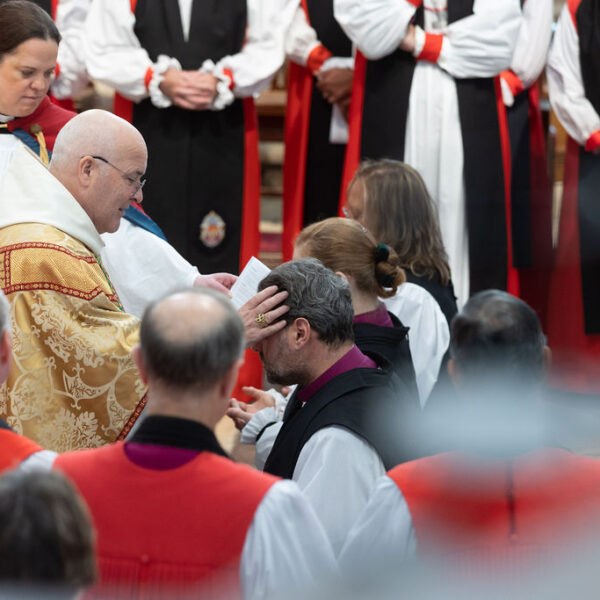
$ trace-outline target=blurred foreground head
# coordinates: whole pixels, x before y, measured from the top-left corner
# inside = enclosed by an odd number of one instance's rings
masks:
[[[539,320],[535,312],[523,301],[503,291],[487,290],[474,295],[466,304],[463,309],[452,321],[450,349],[452,360],[450,370],[459,391],[482,385],[491,386],[517,386],[525,388],[538,387],[543,381],[549,355]]]
[[[0,590],[14,589],[14,597],[57,598],[69,598],[93,583],[96,576],[93,532],[87,509],[70,482],[61,473],[40,471],[26,472],[15,470],[0,477],[0,581]]]
[[[459,403],[431,420],[428,439],[438,439],[441,449],[456,448],[469,448],[492,453],[507,453],[520,452],[527,448],[545,445],[550,441],[550,427],[542,398],[545,376],[550,357],[537,315],[525,302],[503,291],[489,290],[474,295],[452,321],[451,332],[449,371],[457,392]]]

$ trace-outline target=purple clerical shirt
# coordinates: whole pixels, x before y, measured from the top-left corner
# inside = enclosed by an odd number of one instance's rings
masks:
[[[376,369],[377,365],[374,361],[362,353],[355,344],[351,349],[328,369],[308,385],[297,392],[297,398],[303,403],[307,402],[318,390],[331,380],[341,374],[348,371],[359,368],[371,368]]]
[[[376,310],[354,316],[354,323],[365,323],[385,327],[394,327],[393,323],[385,305],[381,302]]]
[[[145,468],[157,470],[167,470],[179,467],[185,464],[196,457],[199,452],[195,450],[186,449],[169,446],[156,445],[152,444],[142,444],[131,442],[125,442],[125,455],[135,464]]]

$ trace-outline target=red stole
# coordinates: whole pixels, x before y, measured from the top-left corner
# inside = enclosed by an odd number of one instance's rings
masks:
[[[177,597],[181,594],[199,590],[208,597],[224,587],[233,594],[228,597],[239,595],[239,563],[246,536],[259,504],[277,479],[209,452],[201,452],[192,460],[178,468],[163,470],[146,469],[131,462],[126,456],[123,443],[117,443],[97,449],[63,454],[54,463],[72,479],[88,504],[97,534],[97,551],[100,576],[99,584],[92,589],[90,596],[109,597]]]
[[[28,438],[24,437],[9,429],[0,429],[0,473],[13,468],[20,464],[24,460],[35,453],[43,450],[43,448]]]

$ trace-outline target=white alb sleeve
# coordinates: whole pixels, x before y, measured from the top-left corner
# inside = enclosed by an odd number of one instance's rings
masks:
[[[546,63],[552,32],[553,8],[552,0],[526,0],[523,9],[523,18],[511,64],[512,71],[519,77],[525,89],[529,88],[539,77]]]
[[[54,96],[59,99],[76,97],[86,87],[88,80],[84,58],[81,50],[84,44],[85,22],[91,4],[91,0],[60,0],[56,10],[55,23],[61,35],[61,41],[59,45],[57,61],[59,68],[59,76],[52,84],[51,89]]]
[[[395,51],[406,36],[408,26],[416,11],[416,7],[407,0],[334,0],[334,16],[346,34],[364,55],[367,59],[376,60],[390,54]]]
[[[251,526],[247,534],[240,561],[240,574],[243,596],[246,600],[258,600],[288,597],[309,597],[310,592],[316,589],[322,590],[329,581],[333,585],[337,577],[337,565],[327,537],[311,505],[293,481],[282,480],[272,486],[257,509]]]
[[[586,97],[583,85],[580,62],[579,41],[577,32],[567,5],[565,5],[560,16],[550,52],[547,70],[550,103],[559,120],[571,137],[580,145],[585,146],[587,140],[593,133],[600,130],[600,116]]]
[[[310,500],[328,536],[335,554],[339,553],[345,541],[349,529],[366,503],[376,480],[386,472],[380,457],[371,445],[345,428],[332,426],[320,430],[313,434],[301,450],[293,475],[294,480]]]
[[[150,302],[159,298],[176,289],[191,287],[199,274],[198,269],[181,256],[168,242],[123,218],[116,233],[106,233],[101,235],[105,245],[101,253],[101,260],[120,299],[126,312],[141,318],[146,307]]]
[[[172,60],[168,56],[154,64],[134,33],[135,19],[129,0],[93,0],[85,26],[85,43],[83,47],[87,69],[90,77],[113,88],[127,99],[137,102],[150,96],[145,82],[149,68],[157,74]],[[160,107],[162,103],[158,99],[155,104]],[[167,105],[171,105],[163,94],[163,99],[167,101]]]
[[[437,64],[455,78],[481,78],[494,77],[510,66],[518,34],[522,21],[522,15],[519,0],[474,0],[473,14],[448,25],[444,33],[441,52]]]
[[[315,31],[308,22],[306,14],[302,7],[298,7],[286,35],[285,42],[285,50],[287,58],[302,66],[306,66],[308,58],[312,51],[321,44]]]
[[[344,578],[358,578],[368,569],[372,572],[374,566],[384,569],[388,566],[396,566],[416,552],[416,539],[411,517],[406,501],[395,483],[387,476],[383,476],[377,482],[367,504],[360,513],[349,533],[339,557],[340,572]]]
[[[217,62],[213,73],[217,78],[221,78],[225,71],[231,71],[233,78],[233,92],[236,97],[248,97],[256,95],[268,86],[272,78],[283,64],[285,56],[285,36],[296,11],[298,0],[247,0],[247,15],[248,22],[245,42],[241,51],[237,54],[225,56]]]

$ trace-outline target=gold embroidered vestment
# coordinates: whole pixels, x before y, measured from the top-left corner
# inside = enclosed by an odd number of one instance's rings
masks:
[[[10,303],[13,338],[13,363],[9,377],[0,390],[0,414],[17,432],[34,440],[45,448],[60,452],[98,446],[125,437],[145,404],[145,389],[131,355],[131,349],[138,342],[139,320],[122,311],[118,298],[94,253],[77,239],[51,225],[31,223],[20,223],[0,228],[0,283]]]

